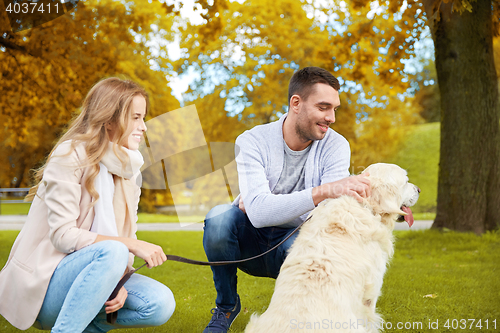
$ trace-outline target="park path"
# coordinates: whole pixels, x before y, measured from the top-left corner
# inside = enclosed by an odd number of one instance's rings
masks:
[[[182,224],[176,223],[138,223],[138,230],[141,231],[203,231],[203,223],[183,223]],[[20,230],[26,220],[27,215],[0,215],[0,230]],[[417,230],[428,229],[432,224],[433,220],[417,220],[411,228],[408,227],[407,223],[396,223],[395,230]]]

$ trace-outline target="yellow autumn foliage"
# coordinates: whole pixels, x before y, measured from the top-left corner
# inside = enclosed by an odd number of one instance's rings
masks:
[[[287,98],[288,82],[294,71],[305,66],[316,66],[325,68],[341,79],[344,84],[341,89],[341,107],[337,113],[337,122],[331,127],[345,136],[350,142],[352,150],[352,168],[354,172],[389,155],[396,149],[404,134],[404,126],[419,120],[418,108],[413,106],[409,96],[401,97],[409,87],[409,76],[403,72],[404,64],[399,60],[409,58],[405,50],[411,49],[417,38],[415,31],[423,28],[424,22],[416,18],[420,5],[409,6],[403,11],[386,2],[378,3],[367,1],[324,1],[320,2],[288,0],[248,0],[241,3],[236,1],[216,1],[211,5],[204,3],[206,11],[204,25],[187,25],[181,31],[181,47],[186,51],[175,67],[180,73],[194,67],[201,72],[202,79],[194,83],[189,93],[196,105],[209,105],[222,95],[233,108],[229,110],[220,107],[216,108],[220,118],[228,113],[238,114],[239,121],[245,126],[239,131],[232,131],[232,141],[245,128],[276,120],[287,111]],[[208,87],[214,87],[213,92],[207,95]],[[401,32],[395,34],[395,25]]]
[[[163,48],[157,57],[146,44],[155,38],[172,39],[170,28],[175,16],[167,6],[154,2],[145,6],[140,3],[105,0],[79,1],[77,8],[71,12],[34,28],[12,33],[6,14],[0,15],[0,142],[2,142],[0,154],[0,187],[22,187],[31,185],[29,170],[40,165],[78,108],[82,100],[93,84],[105,77],[116,76],[133,80],[145,87],[151,98],[151,113],[148,118],[179,107],[179,103],[172,94],[164,73],[150,69],[152,60],[160,67],[166,67],[168,61]],[[161,30],[154,27],[166,27]]]

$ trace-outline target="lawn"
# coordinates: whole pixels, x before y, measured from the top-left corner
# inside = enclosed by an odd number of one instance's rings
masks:
[[[32,204],[27,202],[25,203],[0,203],[0,209],[1,215],[27,215],[31,205]]]
[[[159,214],[143,213],[138,213],[138,223],[179,223],[179,217],[176,215]],[[1,204],[1,215],[27,215],[31,205],[31,203],[9,203],[5,204]],[[205,217],[193,215],[191,216],[180,216],[182,222],[202,222]]]
[[[204,216],[198,216],[194,215],[190,216],[181,216],[179,217],[176,215],[158,214],[144,213],[138,213],[138,223],[173,223],[186,222],[184,223],[193,222],[201,222],[204,220]]]
[[[415,217],[419,219],[434,219],[437,200],[437,191],[439,160],[440,126],[439,122],[419,125],[409,126],[406,139],[399,151],[385,162],[394,163],[407,170],[410,181],[419,187],[422,191],[419,199],[416,205],[412,209],[414,213],[432,213],[425,217]]]
[[[500,232],[492,232],[479,236],[472,234],[427,230],[397,232],[396,252],[384,280],[383,293],[378,303],[378,310],[386,320],[385,331],[432,332],[494,332],[500,329]],[[155,328],[123,330],[124,332],[201,332],[210,318],[210,310],[214,305],[215,294],[210,269],[206,267],[193,266],[175,262],[168,262],[159,267],[141,272],[162,282],[171,288],[176,298],[177,306],[173,317],[163,326]],[[231,332],[243,332],[251,313],[265,311],[274,288],[274,279],[251,277],[239,271],[239,291],[242,301],[242,312],[233,325]],[[202,247],[202,232],[138,232],[138,238],[161,245],[167,254],[175,254],[196,259],[206,259]],[[5,263],[17,231],[1,231],[0,236],[0,266]],[[9,324],[0,316],[0,332],[19,332]],[[473,329],[462,330],[453,328],[463,326],[463,318],[470,327],[471,319],[475,320]],[[407,330],[396,330],[398,323],[403,328],[406,324]],[[482,330],[474,326],[481,320]],[[34,328],[26,332],[38,332]],[[493,327],[495,319],[497,330]],[[448,321],[449,328],[444,327]],[[489,326],[486,330],[486,320]]]

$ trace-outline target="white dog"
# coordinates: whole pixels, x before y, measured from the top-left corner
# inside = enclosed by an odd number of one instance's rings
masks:
[[[387,263],[393,254],[393,238],[392,233],[396,220],[403,216],[410,226],[414,223],[410,207],[416,203],[420,191],[417,186],[409,183],[406,171],[395,165],[389,164],[374,164],[366,169],[371,185],[371,196],[362,203],[349,196],[325,200],[311,212],[312,217],[301,229],[280,271],[269,307],[261,316],[254,314],[245,330],[246,333],[327,332],[378,332],[383,320],[376,312],[376,303],[380,294]]]

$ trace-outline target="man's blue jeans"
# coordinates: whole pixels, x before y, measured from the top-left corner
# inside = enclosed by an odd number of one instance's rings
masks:
[[[247,216],[238,207],[231,205],[220,205],[213,208],[206,216],[204,228],[203,245],[209,261],[224,261],[244,259],[263,253],[277,244],[295,229],[274,227],[256,228],[252,225]],[[255,276],[276,278],[289,249],[297,235],[295,234],[276,249],[264,256],[244,263],[220,266],[212,266],[214,283],[217,293],[216,304],[220,309],[227,310],[234,308],[237,298],[237,268],[251,275]]]
[[[58,265],[50,281],[44,301],[34,326],[40,329],[50,329],[54,332],[106,332],[115,328],[158,326],[166,322],[173,313],[175,306],[175,301],[171,290],[161,283],[143,275],[133,274],[124,286],[128,293],[124,306],[118,312],[118,318],[114,325],[107,323],[104,304],[124,273],[128,262],[129,251],[123,243],[115,241],[102,241],[83,248],[66,256]]]

